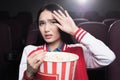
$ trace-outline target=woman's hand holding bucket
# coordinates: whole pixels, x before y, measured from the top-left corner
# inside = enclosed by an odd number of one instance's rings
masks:
[[[26,72],[28,77],[33,77],[36,72],[37,74],[37,71],[40,65],[43,61],[46,53],[46,51],[41,50],[37,50],[39,51],[36,51],[29,56],[28,55],[27,64],[27,71]]]

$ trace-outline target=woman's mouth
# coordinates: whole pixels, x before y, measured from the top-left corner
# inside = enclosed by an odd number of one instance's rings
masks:
[[[45,39],[49,39],[53,36],[49,34],[47,35],[45,35]]]

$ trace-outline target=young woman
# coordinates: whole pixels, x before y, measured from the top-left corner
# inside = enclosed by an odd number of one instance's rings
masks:
[[[66,52],[70,52],[76,54],[80,57],[77,63],[76,68],[74,79],[75,80],[88,80],[86,69],[87,68],[96,68],[108,65],[115,59],[115,56],[113,52],[101,41],[97,39],[89,33],[81,28],[78,28],[66,10],[65,10],[60,6],[56,4],[50,4],[43,6],[40,10],[38,16],[38,25],[39,29],[44,41],[44,44],[39,46],[37,46],[29,45],[25,47],[23,53],[20,65],[19,74],[19,80],[35,80],[38,69],[41,64],[42,63],[45,56],[46,52],[59,51]],[[73,44],[73,42],[71,36],[72,36],[80,43]]]

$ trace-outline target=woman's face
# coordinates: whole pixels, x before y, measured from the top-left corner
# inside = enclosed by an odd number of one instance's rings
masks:
[[[57,22],[54,18],[52,14],[53,13],[47,10],[45,10],[40,14],[39,19],[39,29],[44,39],[47,43],[51,43],[60,42],[61,40],[59,30],[57,26],[55,25]]]

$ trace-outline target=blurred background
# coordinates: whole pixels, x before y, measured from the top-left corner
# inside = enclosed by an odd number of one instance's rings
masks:
[[[47,3],[55,2],[58,3],[64,7],[69,13],[75,22],[78,27],[83,26],[83,28],[92,34],[99,39],[100,39],[107,45],[116,53],[117,57],[117,59],[109,66],[103,68],[92,70],[88,69],[88,73],[89,77],[90,80],[119,80],[120,69],[118,68],[120,65],[119,58],[120,60],[120,54],[119,56],[120,51],[119,46],[120,48],[120,41],[119,43],[120,36],[117,35],[120,33],[119,25],[120,26],[119,22],[120,16],[120,0],[0,0],[0,79],[3,80],[18,80],[19,65],[22,53],[23,50],[26,45],[32,44],[36,45],[41,44],[40,41],[40,36],[36,24],[37,13],[41,6]],[[118,26],[116,27],[117,29],[115,30],[113,26]],[[88,26],[92,26],[93,27],[88,27]],[[98,26],[103,26],[101,27]]]
[[[93,12],[101,16],[102,18],[104,15],[104,19],[107,13],[108,15],[109,11],[112,15],[112,12],[116,12],[120,11],[119,6],[120,8],[119,2],[120,4],[120,1],[118,0],[34,0],[36,1],[30,0],[0,0],[0,11],[6,11],[6,15],[8,11],[10,17],[11,16],[15,16],[21,12],[30,12],[32,15],[33,19],[37,18],[36,17],[37,12],[38,10],[41,6],[42,5],[46,3],[55,2],[60,4],[61,5],[70,12],[75,14],[77,15],[73,17],[84,17],[86,12],[87,15],[87,12]]]

